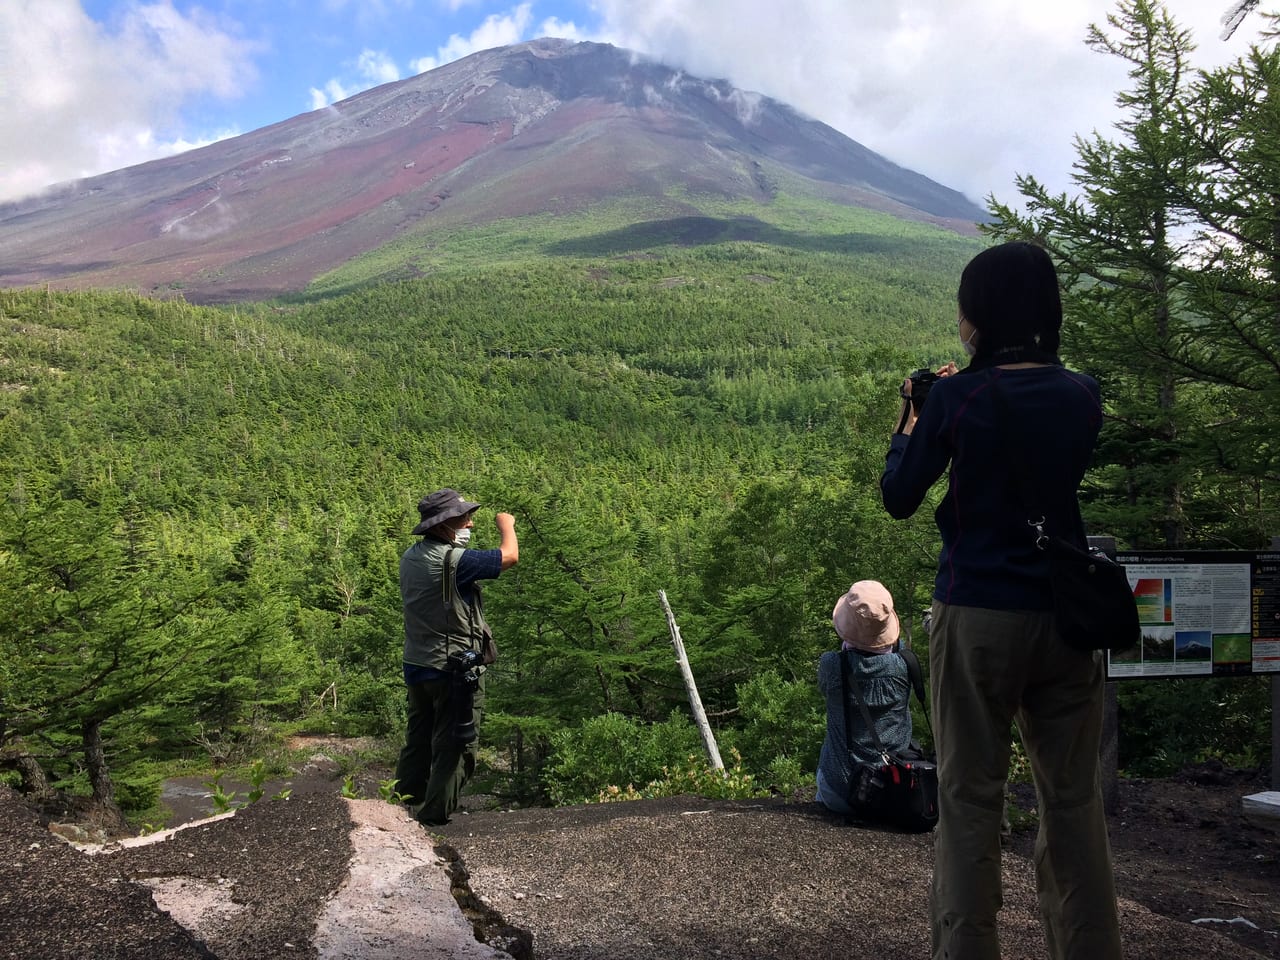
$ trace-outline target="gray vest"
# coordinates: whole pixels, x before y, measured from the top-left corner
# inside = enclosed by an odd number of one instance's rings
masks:
[[[472,602],[468,603],[459,596],[456,587],[456,564],[464,549],[446,544],[431,537],[425,537],[405,551],[400,560],[399,575],[405,629],[404,662],[444,670],[449,654],[468,649],[479,651],[488,628],[483,615],[479,583],[472,585]]]

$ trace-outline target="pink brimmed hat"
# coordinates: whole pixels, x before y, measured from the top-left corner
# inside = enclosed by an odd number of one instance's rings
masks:
[[[882,584],[873,580],[862,580],[854,583],[835,605],[832,616],[832,622],[838,636],[849,646],[862,652],[879,653],[891,649],[898,640],[900,632],[900,624],[894,609],[892,596]]]

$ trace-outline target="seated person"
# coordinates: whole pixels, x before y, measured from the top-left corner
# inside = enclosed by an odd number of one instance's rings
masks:
[[[906,753],[911,740],[912,726],[909,703],[911,686],[906,662],[896,652],[900,629],[890,592],[877,581],[865,580],[854,583],[835,605],[832,618],[835,631],[842,643],[841,649],[822,653],[818,667],[818,685],[826,700],[826,733],[821,750],[817,774],[817,801],[835,813],[852,814],[847,800],[856,762],[879,763],[880,757],[851,690],[846,700],[842,683],[841,658],[849,658],[849,682],[857,684],[882,744],[889,752]],[[853,743],[846,744],[846,710]]]

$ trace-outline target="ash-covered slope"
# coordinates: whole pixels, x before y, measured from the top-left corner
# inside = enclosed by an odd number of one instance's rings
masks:
[[[543,40],[485,51],[413,78],[375,88],[332,106],[190,152],[61,186],[40,196],[0,206],[0,286],[48,283],[61,287],[131,287],[147,293],[179,288],[193,301],[255,298],[302,289],[314,277],[406,233],[538,213],[578,211],[611,197],[648,198],[669,214],[677,194],[684,214],[698,214],[698,197],[745,199],[768,204],[782,182],[792,191],[966,230],[983,212],[959,193],[889,162],[844,135],[772,99],[690,76],[608,45]]]

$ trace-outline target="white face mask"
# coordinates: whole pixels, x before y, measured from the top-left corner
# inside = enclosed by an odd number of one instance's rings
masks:
[[[967,339],[961,338],[961,345],[966,355],[972,358],[976,355],[977,349],[976,345],[973,341],[977,331],[975,326]]]
[[[463,527],[456,532],[454,537],[453,544],[457,546],[465,547],[468,543],[471,537],[471,528],[467,527]]]

